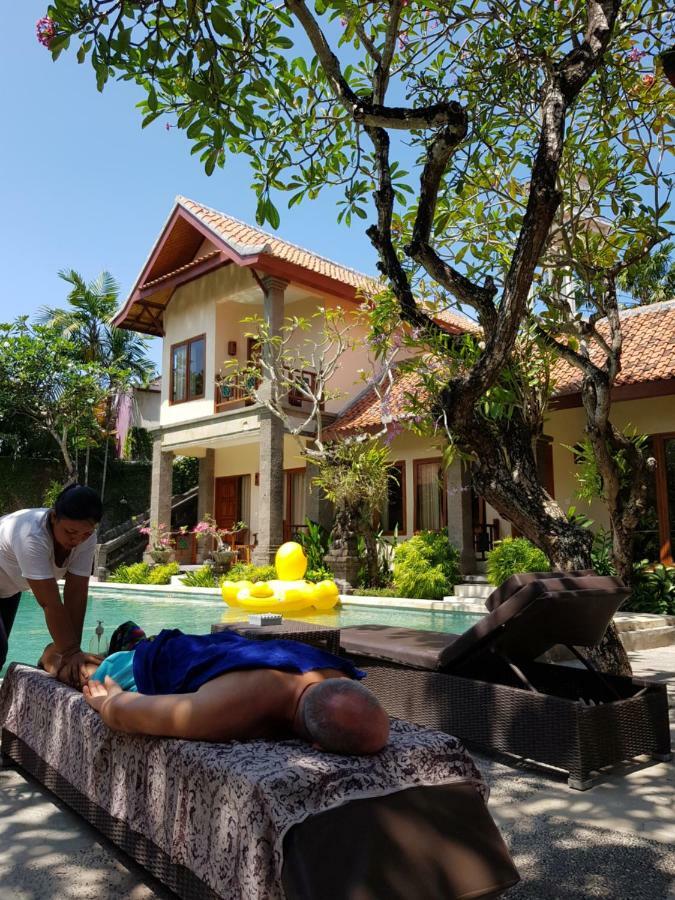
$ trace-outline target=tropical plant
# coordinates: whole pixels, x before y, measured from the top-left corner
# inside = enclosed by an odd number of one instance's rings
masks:
[[[370,583],[376,583],[379,563],[374,522],[378,511],[387,499],[389,487],[391,465],[388,448],[366,435],[362,438],[339,440],[325,445],[322,458],[316,461],[318,473],[313,480],[314,485],[318,486],[334,507],[334,526],[331,533],[331,544],[334,550],[346,547],[353,557],[359,555],[356,543],[360,534],[365,543],[368,578]]]
[[[154,364],[147,358],[147,339],[134,332],[117,328],[110,323],[119,302],[119,285],[109,272],[103,271],[92,281],[86,282],[81,274],[72,269],[59,271],[59,277],[72,287],[67,296],[68,308],[42,307],[37,320],[60,332],[74,343],[82,360],[98,366],[104,396],[99,428],[104,441],[104,459],[100,494],[104,498],[107,477],[109,442],[120,397],[131,390],[132,385],[146,383],[154,374]],[[88,441],[86,449],[84,483],[88,483],[91,445]]]
[[[148,548],[153,551],[163,551],[172,549],[175,545],[175,541],[172,536],[171,531],[164,523],[153,523],[148,526],[143,526],[138,529],[138,533],[148,536]]]
[[[247,580],[255,583],[261,581],[268,581],[278,578],[274,565],[257,566],[253,564],[243,563],[235,563],[228,572],[227,577],[228,581],[242,581]]]
[[[178,564],[174,562],[163,565],[151,565],[144,562],[118,566],[108,577],[109,582],[118,583],[141,584],[169,585],[171,581],[171,577],[178,574],[180,570]]]
[[[186,573],[181,577],[182,584],[189,587],[212,588],[217,588],[223,576],[216,576],[212,567],[213,566],[205,565],[198,569]]]
[[[496,542],[494,549],[487,554],[487,573],[490,583],[495,586],[499,586],[513,574],[524,572],[545,572],[550,571],[551,567],[549,560],[541,550],[525,538],[504,538],[503,540]]]
[[[296,537],[297,542],[302,546],[308,563],[308,570],[319,570],[324,569],[324,558],[329,549],[329,542],[330,532],[319,523],[314,522],[307,517],[305,520],[305,530],[299,532]]]
[[[222,528],[218,526],[214,517],[209,514],[205,514],[204,518],[193,527],[192,533],[196,535],[196,540],[203,540],[208,538],[212,538],[216,545],[215,549],[218,551],[229,549],[230,545],[225,543],[224,539],[232,536],[247,529],[246,523],[242,521],[236,522],[229,528]]]
[[[422,531],[396,546],[394,551],[393,570],[393,584],[396,591],[396,596],[414,598],[441,599],[445,596],[451,594],[454,587],[461,579],[459,564],[459,551],[450,542],[446,534],[442,532]]]
[[[624,608],[634,611],[666,615],[675,615],[675,567],[662,564],[654,565],[643,559],[635,568],[635,576],[632,586],[632,592]]]
[[[44,325],[29,325],[26,316],[11,323],[0,324],[0,420],[20,416],[30,422],[33,429],[48,434],[58,447],[63,460],[67,482],[75,479],[77,474],[73,452],[78,437],[94,434],[96,429],[95,410],[106,394],[100,384],[101,370],[97,364],[82,361],[73,342],[63,337],[59,331]]]

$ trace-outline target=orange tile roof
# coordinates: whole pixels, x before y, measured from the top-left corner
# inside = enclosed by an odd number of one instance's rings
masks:
[[[675,300],[637,309],[624,311],[621,315],[624,345],[623,350],[622,370],[617,379],[616,386],[675,379]],[[347,436],[365,432],[372,432],[382,429],[383,405],[373,388],[366,388],[343,409],[327,431],[326,437]],[[411,415],[408,409],[407,394],[416,394],[419,403],[421,391],[419,377],[414,373],[398,374],[385,403],[386,411],[393,421],[403,421]],[[559,361],[554,370],[556,381],[556,397],[580,391],[581,377],[579,372],[563,361]],[[600,360],[600,350],[596,347],[591,357]]]
[[[343,437],[364,432],[380,430],[385,411],[393,422],[404,420],[409,417],[407,394],[421,394],[420,379],[416,372],[400,372],[395,375],[395,380],[384,401],[380,400],[374,387],[367,387],[344,408],[326,432],[326,437],[329,439],[338,435]]]
[[[621,314],[623,342],[621,368],[615,383],[616,387],[633,384],[641,384],[675,378],[675,301],[667,301],[648,306],[625,310]],[[580,391],[582,378],[580,370],[561,360],[554,366],[555,396],[574,394]],[[591,349],[591,359],[602,363],[604,355],[600,347],[595,344]],[[600,334],[607,334],[607,324],[601,321],[598,326]]]
[[[381,291],[381,284],[375,279],[348,267],[344,266],[241,221],[179,195],[177,199],[178,204],[198,218],[202,223],[241,255],[266,253],[277,258],[349,285],[365,293],[372,294]]]

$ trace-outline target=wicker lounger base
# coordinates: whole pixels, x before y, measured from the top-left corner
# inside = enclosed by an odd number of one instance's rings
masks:
[[[540,693],[535,693],[514,685],[487,681],[490,676],[482,662],[482,671],[471,672],[467,677],[425,670],[351,654],[350,658],[368,672],[367,685],[379,698],[391,715],[451,733],[475,747],[525,758],[569,772],[568,786],[583,791],[594,784],[593,772],[646,753],[656,760],[669,760],[671,755],[667,694],[665,685],[626,678],[605,676],[606,680],[622,699],[613,700],[607,695],[599,696],[597,680],[586,671],[570,667],[531,663],[521,667]],[[598,705],[588,705],[588,700],[601,701]]]
[[[383,797],[355,801],[317,815],[292,828],[285,837],[282,883],[287,900],[404,900],[413,896],[427,900],[495,900],[520,879],[503,841],[483,801],[471,785],[461,784],[414,788]],[[10,731],[2,729],[2,753],[35,778],[181,898],[188,900],[221,900],[219,896],[187,868],[172,862],[164,851],[92,802]]]

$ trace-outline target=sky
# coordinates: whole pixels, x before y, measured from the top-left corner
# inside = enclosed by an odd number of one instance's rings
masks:
[[[109,82],[102,93],[97,92],[91,64],[78,65],[72,47],[55,62],[35,37],[35,23],[45,12],[47,1],[17,0],[4,4],[0,36],[0,105],[3,115],[0,137],[0,180],[4,209],[0,224],[0,320],[9,321],[20,315],[33,316],[43,305],[64,306],[68,286],[57,277],[58,270],[74,268],[89,281],[105,268],[120,282],[122,299],[126,298],[171,209],[177,193],[255,225],[255,200],[246,163],[230,158],[226,166],[207,178],[183,134],[176,129],[166,130],[161,119],[142,131],[140,112],[135,108],[141,90],[126,82]],[[360,220],[350,228],[336,223],[335,197],[325,196],[288,211],[281,197],[279,236],[361,271],[375,274],[375,254],[364,232],[368,223]],[[159,364],[159,340],[155,340],[150,356]]]

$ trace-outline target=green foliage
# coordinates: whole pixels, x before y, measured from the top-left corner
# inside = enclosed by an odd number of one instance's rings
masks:
[[[66,473],[74,475],[74,466],[71,453],[73,440],[96,432],[95,407],[105,399],[105,393],[100,383],[101,370],[96,364],[80,361],[76,344],[61,335],[57,329],[41,325],[29,325],[24,316],[11,323],[0,324],[0,342],[2,346],[0,357],[0,420],[17,413],[29,420],[34,428],[51,436],[61,453]]]
[[[124,458],[129,460],[148,461],[152,460],[152,439],[150,434],[147,429],[137,426],[132,426],[127,433],[124,444]]]
[[[120,565],[110,575],[107,581],[115,583],[141,584],[170,585],[171,577],[179,573],[179,564],[174,562],[163,565],[152,565],[142,562],[129,565]]]
[[[278,578],[274,565],[257,566],[247,563],[235,563],[227,573],[227,580],[234,581],[248,580],[254,583],[261,581],[266,581]]]
[[[320,567],[314,568],[308,568],[305,574],[305,580],[309,582],[316,583],[325,580],[333,580],[334,578],[332,571],[324,566]]]
[[[320,524],[306,518],[305,520],[306,530],[299,532],[296,538],[297,542],[302,546],[308,561],[308,570],[321,570],[324,566],[324,557],[327,553],[329,548],[329,531]]]
[[[396,597],[400,596],[397,592],[396,588],[392,585],[385,585],[387,586],[373,587],[359,587],[357,592],[359,596],[391,597]]]
[[[165,565],[155,565],[151,567],[147,583],[155,585],[168,585],[171,581],[171,577],[179,574],[180,568],[178,562],[172,562]]]
[[[550,571],[551,567],[548,559],[544,553],[525,538],[506,538],[496,543],[495,548],[487,554],[487,574],[490,583],[495,586],[499,586],[509,577],[514,574],[524,572]]]
[[[177,456],[173,462],[172,487],[174,494],[180,494],[189,490],[198,484],[199,476],[199,459],[195,457],[189,457]]]
[[[324,458],[318,461],[318,474],[314,480],[314,484],[322,489],[327,499],[340,509],[349,509],[357,519],[370,522],[376,512],[386,500],[389,482],[389,471],[391,467],[388,448],[381,445],[376,441],[366,439],[336,441],[327,448]]]
[[[63,489],[64,487],[63,483],[57,480],[52,480],[49,485],[43,496],[41,505],[44,507],[53,507],[56,499]]]
[[[590,441],[587,437],[584,441],[572,447],[565,445],[574,455],[577,468],[575,474],[578,486],[576,493],[579,498],[589,503],[595,499],[606,499],[603,480],[599,470],[595,453]],[[628,460],[626,449],[620,449],[613,456],[618,469],[620,482],[622,487],[627,486],[633,477],[632,468]],[[629,426],[624,431],[624,435],[631,443],[638,453],[646,453],[648,436],[637,433],[633,427]]]
[[[212,566],[205,565],[198,569],[185,573],[181,580],[184,585],[189,587],[212,588],[218,588],[221,579],[215,576]]]
[[[616,575],[616,570],[613,559],[611,532],[601,527],[598,531],[594,533],[594,538],[591,550],[591,566],[594,572],[599,575]]]
[[[397,596],[413,598],[440,599],[451,593],[454,587],[461,579],[459,567],[459,551],[450,543],[446,534],[442,532],[423,531],[396,546],[394,553],[393,570],[393,582]]]
[[[634,580],[631,594],[624,608],[631,611],[667,615],[675,615],[675,566],[667,566],[663,564],[652,565],[645,560],[634,567]]]

